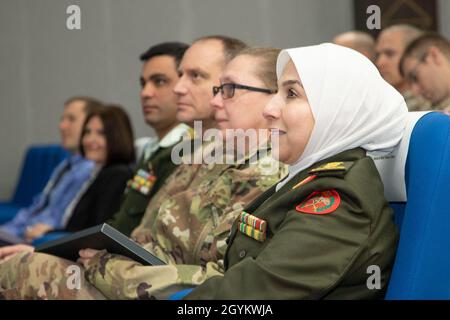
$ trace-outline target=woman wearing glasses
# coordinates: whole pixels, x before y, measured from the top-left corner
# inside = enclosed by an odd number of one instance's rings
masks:
[[[188,295],[186,299],[370,299],[383,297],[395,254],[397,234],[392,215],[383,194],[383,186],[370,154],[381,155],[393,149],[402,138],[407,108],[402,96],[385,82],[371,62],[356,51],[331,44],[285,50],[279,55],[277,63],[278,92],[264,109],[265,119],[269,121],[272,135],[279,138],[278,153],[279,160],[289,165],[289,175],[246,207],[232,227],[224,262],[225,275],[210,278]]]
[[[14,281],[17,267],[32,274],[39,266],[38,260],[52,266],[51,284],[60,289],[56,297],[48,292],[47,298],[68,299],[81,298],[85,299],[106,297],[114,299],[135,298],[165,298],[172,293],[188,286],[198,285],[211,275],[221,274],[223,256],[230,227],[243,207],[286,175],[286,167],[270,157],[270,145],[265,143],[269,136],[267,120],[263,116],[263,107],[274,96],[276,85],[275,64],[279,49],[252,49],[241,53],[227,65],[221,79],[221,86],[214,88],[215,97],[211,100],[215,108],[218,127],[225,135],[226,140],[236,138],[228,135],[233,128],[243,131],[266,129],[262,134],[256,134],[256,141],[245,140],[243,152],[237,144],[233,155],[244,155],[244,163],[234,163],[230,165],[197,165],[199,173],[194,179],[200,180],[188,185],[187,189],[167,196],[161,189],[151,201],[141,226],[133,231],[132,237],[164,261],[168,262],[167,266],[144,266],[125,257],[89,249],[80,251],[80,264],[85,267],[80,290],[65,290],[66,279],[60,275],[72,262],[46,255],[37,254],[23,259],[19,256],[11,258],[12,262],[0,267],[0,296],[2,283],[7,287],[16,284],[15,292],[21,297],[34,297],[40,292],[30,284],[48,281],[40,271],[41,279]],[[176,173],[166,181],[166,185],[173,183],[179,185],[183,183]],[[219,172],[211,180],[212,172]],[[46,295],[45,290],[40,290],[41,294]]]

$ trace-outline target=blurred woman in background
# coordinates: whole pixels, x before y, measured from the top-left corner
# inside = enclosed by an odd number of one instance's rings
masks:
[[[75,232],[104,222],[108,219],[119,209],[121,196],[131,175],[130,165],[134,162],[135,158],[132,127],[128,116],[121,106],[108,105],[103,108],[91,112],[87,117],[84,124],[80,141],[80,149],[81,155],[95,163],[96,167],[90,179],[83,185],[82,190],[68,207],[58,225],[37,224],[27,229],[25,235],[26,241],[31,241],[42,236],[46,233],[57,230],[62,231]]]

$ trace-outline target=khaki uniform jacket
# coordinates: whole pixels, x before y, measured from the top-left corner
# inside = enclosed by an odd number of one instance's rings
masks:
[[[372,159],[366,156],[363,149],[353,149],[339,154],[300,172],[277,192],[273,186],[250,204],[244,211],[267,222],[266,240],[258,241],[238,230],[238,220],[232,227],[228,248],[225,255],[225,275],[211,278],[195,289],[186,299],[367,299],[383,297],[394,259],[398,237],[392,213],[383,195],[383,186]],[[317,197],[305,202],[313,192],[335,190],[334,196],[324,200]],[[333,163],[314,173],[309,170],[331,162],[343,162],[338,167],[345,166],[344,170],[329,170],[337,165]],[[368,289],[374,285],[378,286],[371,276],[376,274],[372,268],[379,268],[379,289]],[[335,211],[325,214],[319,214],[323,203]],[[293,188],[298,184],[312,174],[316,175],[315,179]],[[300,211],[318,211],[313,214]]]

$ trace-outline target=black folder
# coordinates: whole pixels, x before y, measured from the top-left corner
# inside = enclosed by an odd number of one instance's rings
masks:
[[[106,249],[110,253],[123,255],[131,259],[144,265],[163,265],[167,264],[146,250],[141,246],[117,230],[107,224],[102,224],[75,233],[66,237],[51,241],[45,243],[36,247],[36,251],[53,255],[70,260],[75,261],[79,258],[79,250],[89,248],[100,250]]]

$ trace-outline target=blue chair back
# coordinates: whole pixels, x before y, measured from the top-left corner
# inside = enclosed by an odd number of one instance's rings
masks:
[[[24,160],[18,183],[11,201],[13,204],[21,207],[25,207],[31,204],[33,197],[43,190],[51,175],[56,166],[62,161],[68,157],[68,152],[59,145],[55,145],[37,145],[29,147]]]
[[[424,115],[415,125],[410,140],[405,172],[405,178],[407,198],[407,203],[391,203],[395,213],[395,219],[400,231],[400,239],[394,266],[385,299],[450,299],[450,207],[449,203],[450,185],[450,116],[435,112]]]

